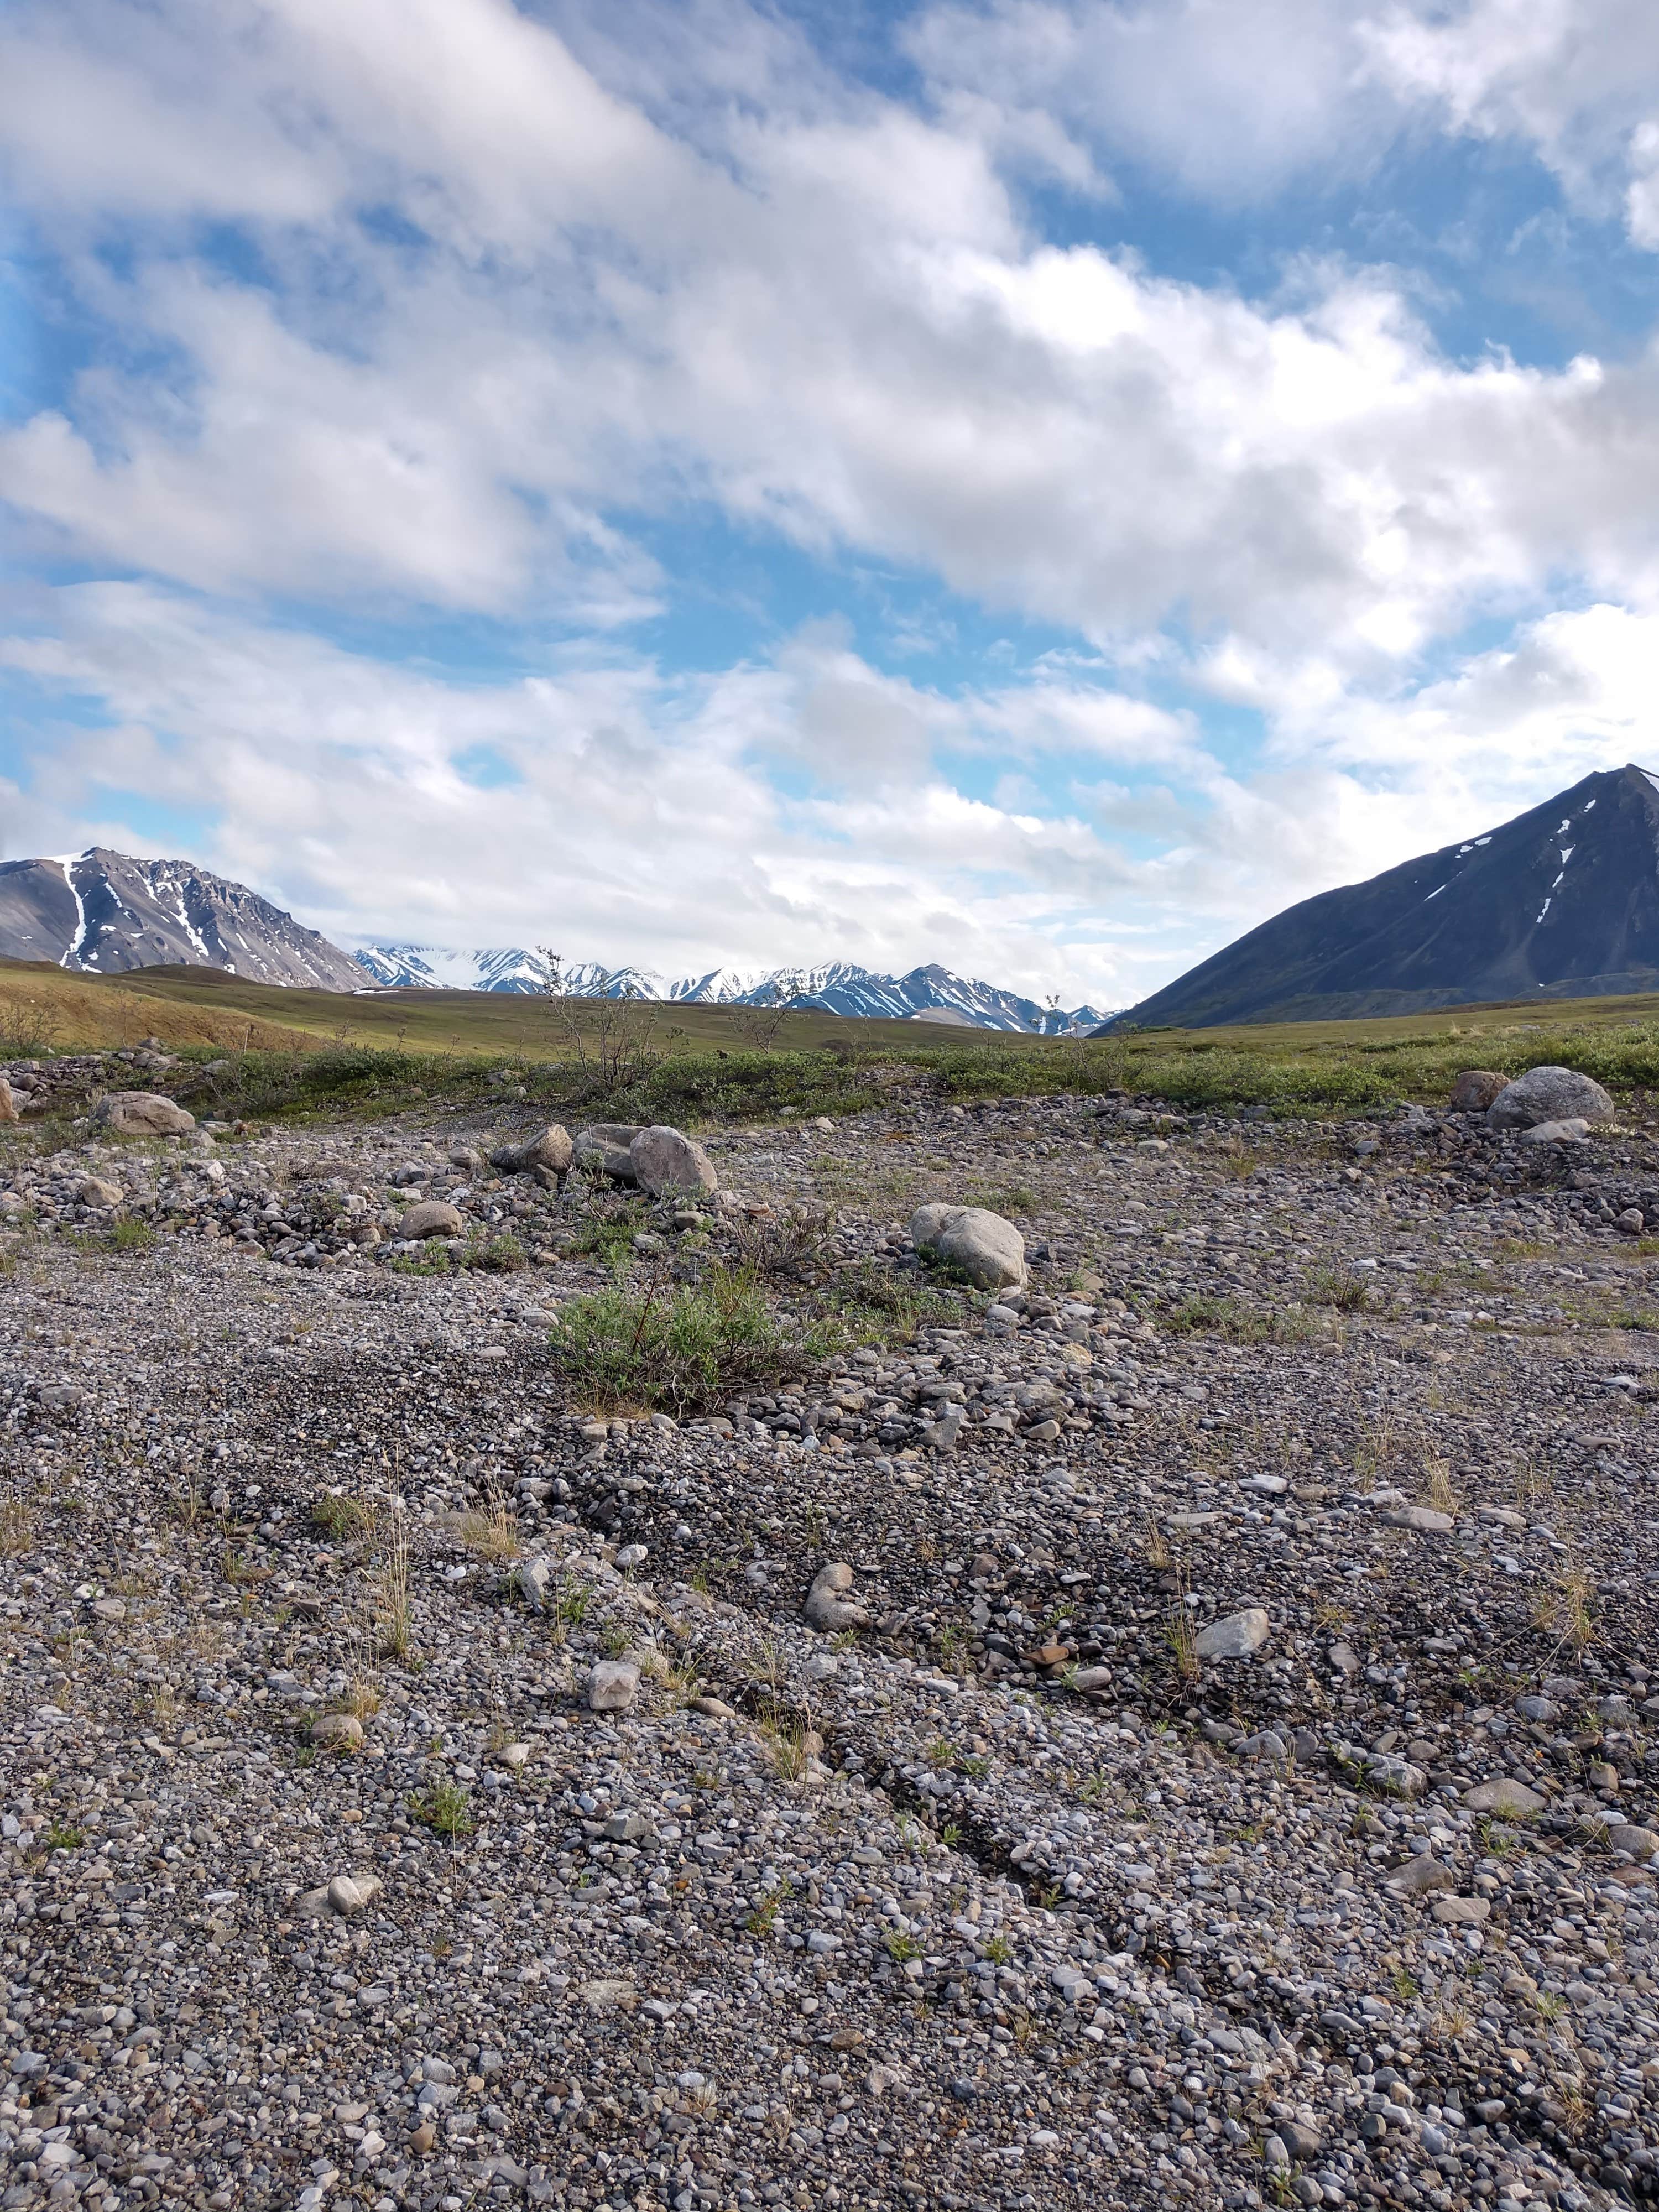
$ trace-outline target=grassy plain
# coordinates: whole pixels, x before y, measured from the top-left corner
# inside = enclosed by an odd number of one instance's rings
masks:
[[[1098,1040],[1052,1039],[810,1012],[787,1014],[768,1038],[750,1012],[722,1006],[642,1006],[461,992],[403,991],[354,995],[268,987],[204,968],[157,968],[111,979],[69,975],[42,964],[0,963],[0,1057],[132,1044],[150,1035],[200,1060],[229,1058],[214,1081],[225,1105],[267,1113],[361,1103],[383,1113],[399,1096],[472,1095],[501,1082],[502,1070],[549,1106],[694,1121],[849,1109],[909,1090],[960,1098],[1127,1091],[1194,1109],[1255,1105],[1284,1114],[1340,1115],[1382,1110],[1401,1099],[1441,1100],[1459,1069],[1475,1065],[1511,1073],[1546,1061],[1583,1068],[1643,1114],[1659,1103],[1659,998],[1650,996],[1454,1009],[1431,1016],[1127,1033]]]

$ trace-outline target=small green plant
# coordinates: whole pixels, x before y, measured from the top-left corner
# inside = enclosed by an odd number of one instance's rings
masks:
[[[1368,1311],[1373,1304],[1372,1291],[1358,1273],[1345,1270],[1322,1269],[1315,1272],[1309,1277],[1304,1297],[1311,1303],[1343,1313],[1359,1313]]]
[[[148,1223],[134,1218],[122,1218],[114,1222],[109,1233],[109,1248],[118,1253],[143,1253],[150,1250],[156,1243],[156,1233]]]
[[[85,1842],[85,1830],[55,1821],[46,1831],[43,1838],[44,1848],[49,1851],[57,1850],[71,1850],[78,1848]]]
[[[957,1747],[947,1739],[938,1738],[928,1745],[925,1754],[930,1765],[940,1769],[952,1765],[958,1756]]]
[[[981,1955],[987,1960],[1000,1966],[1012,1964],[1015,1955],[1014,1948],[1008,1937],[1000,1934],[995,1934],[988,1938],[981,1947]]]
[[[922,1955],[922,1948],[920,1943],[914,1936],[891,1929],[884,1937],[884,1948],[895,1962],[902,1964],[920,1959]]]
[[[607,1289],[566,1303],[552,1338],[553,1347],[575,1400],[598,1412],[660,1407],[682,1417],[713,1407],[729,1398],[772,1388],[845,1347],[845,1331],[823,1320],[800,1331],[786,1325],[771,1307],[751,1267],[715,1267],[698,1283],[672,1284],[658,1276],[641,1290],[630,1288],[620,1267]]]
[[[962,1841],[965,1832],[960,1823],[953,1820],[948,1820],[942,1824],[939,1832],[940,1843],[945,1849],[955,1849]]]
[[[409,1816],[441,1835],[456,1838],[471,1832],[474,1825],[465,1791],[453,1783],[442,1782],[426,1790],[410,1793],[405,1802]]]
[[[337,1542],[352,1541],[366,1530],[368,1517],[361,1503],[337,1492],[328,1492],[316,1500],[312,1510],[313,1522]]]
[[[464,1265],[488,1272],[502,1273],[520,1271],[530,1267],[530,1255],[518,1237],[510,1232],[501,1232],[469,1245],[463,1256]]]
[[[744,1923],[750,1932],[756,1935],[769,1936],[775,1932],[781,1911],[794,1893],[793,1883],[786,1877],[775,1883],[757,1901]]]

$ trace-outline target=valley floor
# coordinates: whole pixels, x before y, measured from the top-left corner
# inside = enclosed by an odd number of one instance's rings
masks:
[[[710,1140],[725,1206],[629,1212],[614,1195],[498,1182],[480,1159],[526,1108],[118,1146],[25,1132],[0,1164],[0,1763],[5,1884],[0,1911],[0,2204],[605,2208],[1373,2205],[1599,2208],[1659,2194],[1659,1904],[1650,1870],[1657,1752],[1654,1258],[1631,1212],[1659,1224],[1659,1164],[1641,1134],[1531,1152],[1416,1109],[1373,1127],[1158,1115],[1154,1102],[1073,1098],[951,1109],[920,1098],[834,1126],[732,1129]],[[771,1296],[802,1311],[837,1280],[914,1285],[905,1221],[935,1195],[1013,1215],[1033,1256],[1030,1292],[1004,1305],[943,1287],[791,1387],[737,1394],[696,1419],[601,1416],[549,1340],[561,1309],[605,1285],[614,1253],[641,1277],[754,1240],[793,1200],[836,1211]],[[392,1250],[402,1188],[449,1198],[469,1224],[448,1273]],[[860,1619],[823,1632],[802,1612],[823,1565],[845,1562]],[[596,1667],[620,1702],[590,1709]]]

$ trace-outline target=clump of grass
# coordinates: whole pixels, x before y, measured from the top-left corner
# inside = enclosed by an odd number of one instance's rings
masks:
[[[86,1832],[79,1827],[55,1821],[46,1832],[42,1838],[43,1848],[49,1851],[58,1850],[71,1850],[79,1848],[86,1839]]]
[[[1160,1315],[1161,1325],[1174,1334],[1211,1332],[1234,1344],[1290,1344],[1304,1341],[1316,1331],[1312,1317],[1297,1304],[1284,1309],[1255,1309],[1232,1298],[1199,1293]]]
[[[801,1274],[821,1260],[837,1219],[832,1206],[805,1200],[793,1200],[755,1215],[740,1215],[734,1228],[741,1260],[762,1277]]]
[[[1358,1273],[1346,1270],[1321,1269],[1309,1277],[1305,1296],[1310,1302],[1339,1312],[1357,1313],[1370,1310],[1373,1302],[1372,1290]]]
[[[493,1494],[483,1508],[471,1510],[463,1516],[459,1531],[461,1541],[473,1555],[492,1564],[502,1565],[518,1558],[521,1549],[518,1520],[509,1510],[504,1498]]]
[[[867,1264],[839,1272],[818,1303],[829,1322],[839,1325],[852,1341],[877,1349],[911,1343],[923,1327],[961,1325],[963,1309],[958,1299],[935,1288],[920,1275],[894,1273]]]
[[[410,1793],[404,1802],[410,1818],[441,1835],[453,1838],[471,1832],[474,1826],[466,1792],[453,1783],[442,1782],[428,1790]]]
[[[123,1218],[113,1222],[109,1233],[109,1249],[118,1253],[142,1253],[149,1251],[156,1243],[156,1233],[149,1223],[134,1218]]]
[[[37,1532],[36,1515],[33,1504],[18,1496],[0,1499],[0,1558],[15,1558],[26,1555],[33,1547]]]
[[[313,1522],[337,1542],[352,1541],[366,1532],[369,1519],[360,1502],[338,1492],[328,1492],[316,1500],[312,1510]]]
[[[807,1729],[799,1723],[772,1719],[762,1724],[761,1734],[780,1780],[796,1783],[805,1778],[811,1754]]]
[[[760,1897],[745,1920],[745,1926],[751,1934],[764,1936],[775,1933],[781,1911],[793,1894],[793,1884],[787,1878],[781,1878]]]
[[[1201,1679],[1202,1668],[1197,1650],[1197,1632],[1189,1608],[1182,1601],[1171,1607],[1164,1623],[1164,1638],[1171,1654],[1177,1678],[1185,1685],[1194,1685]]]
[[[1426,1462],[1424,1472],[1424,1494],[1426,1504],[1434,1510],[1447,1514],[1455,1513],[1458,1504],[1458,1494],[1452,1480],[1449,1463],[1443,1459],[1432,1459]]]
[[[480,1239],[470,1245],[463,1256],[465,1266],[488,1272],[519,1272],[530,1266],[529,1255],[518,1237],[509,1232],[503,1232],[485,1239]]]
[[[1594,1642],[1597,1631],[1594,1606],[1595,1586],[1594,1577],[1583,1568],[1571,1568],[1559,1574],[1553,1583],[1538,1595],[1534,1611],[1534,1626],[1556,1637],[1556,1649],[1580,1653]]]
[[[798,1328],[786,1324],[769,1302],[752,1267],[714,1268],[699,1282],[675,1285],[656,1277],[641,1290],[629,1287],[621,1268],[606,1289],[565,1304],[551,1340],[575,1401],[598,1412],[659,1407],[682,1417],[712,1408],[728,1398],[775,1387],[844,1347],[845,1332],[828,1320]]]

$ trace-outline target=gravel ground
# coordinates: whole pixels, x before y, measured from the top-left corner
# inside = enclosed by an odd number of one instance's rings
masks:
[[[848,1273],[915,1282],[910,1210],[931,1198],[990,1206],[1019,1221],[1031,1279],[1004,1303],[957,1294],[909,1344],[874,1344],[773,1395],[684,1424],[600,1419],[573,1405],[549,1330],[607,1267],[594,1224],[618,1215],[576,1176],[563,1193],[487,1168],[495,1145],[534,1130],[527,1105],[424,1119],[100,1143],[87,1125],[50,1120],[9,1132],[0,1163],[3,1891],[0,2204],[1601,2206],[1659,2195],[1652,1261],[1659,1170],[1641,1133],[1529,1148],[1414,1109],[1376,1125],[1271,1122],[1161,1115],[1154,1100],[999,1101],[956,1109],[896,1093],[890,1106],[836,1127],[783,1123],[707,1139],[724,1189],[701,1207],[646,1209],[605,1231],[646,1271],[777,1223],[787,1202],[834,1206],[837,1218],[776,1294]],[[447,1196],[463,1216],[442,1273],[433,1245],[403,1249],[401,1209]],[[804,1609],[830,1562],[849,1571],[818,1629]]]

